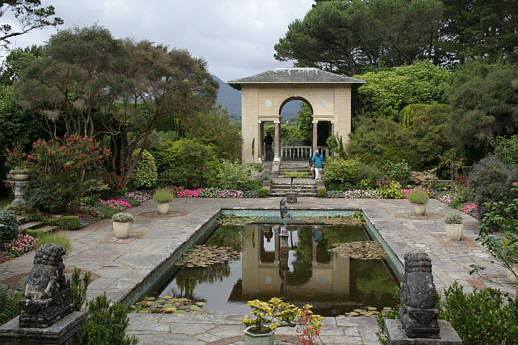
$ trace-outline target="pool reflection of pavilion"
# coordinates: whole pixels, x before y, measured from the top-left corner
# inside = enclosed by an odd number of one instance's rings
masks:
[[[319,232],[318,226],[311,226],[311,238],[301,239],[300,232],[289,231],[289,237],[280,236],[280,225],[273,225],[270,232],[255,226],[247,227],[243,233],[242,240],[242,284],[241,295],[238,299],[263,298],[273,296],[287,297],[289,301],[298,302],[310,301],[317,302],[346,301],[350,293],[350,258],[342,257],[334,253],[329,255],[326,248],[319,248],[318,244],[322,237]],[[306,258],[300,258],[302,246],[311,247],[311,261]],[[293,268],[298,264],[298,272]]]

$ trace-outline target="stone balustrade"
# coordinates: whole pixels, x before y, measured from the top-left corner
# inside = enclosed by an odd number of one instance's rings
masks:
[[[281,154],[282,160],[308,160],[313,156],[313,151],[311,146],[281,146]],[[327,158],[329,155],[329,149],[324,146],[319,146],[318,148],[323,158]]]

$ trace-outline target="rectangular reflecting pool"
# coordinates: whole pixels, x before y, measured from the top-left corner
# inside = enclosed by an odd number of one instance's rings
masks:
[[[246,302],[255,299],[265,300],[274,297],[280,297],[294,304],[311,304],[316,313],[326,316],[335,316],[350,312],[358,308],[375,307],[379,310],[385,307],[392,307],[396,305],[393,294],[398,282],[383,258],[369,258],[369,252],[361,259],[343,252],[329,251],[340,244],[359,244],[365,241],[371,241],[369,233],[363,225],[356,225],[290,224],[284,230],[282,225],[273,223],[265,224],[253,224],[243,225],[220,225],[205,242],[205,246],[232,248],[235,254],[222,263],[212,263],[211,258],[201,258],[204,267],[180,267],[168,281],[147,292],[146,296],[170,296],[204,302],[205,308],[209,311],[222,311],[228,313],[244,314],[250,312]]]

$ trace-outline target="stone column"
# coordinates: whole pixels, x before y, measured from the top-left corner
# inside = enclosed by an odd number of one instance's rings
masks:
[[[275,146],[274,161],[280,161],[281,159],[281,152],[280,143],[281,145],[280,136],[280,120],[276,120],[274,121],[275,127],[275,137],[274,142]]]
[[[313,128],[312,145],[313,153],[318,147],[318,120],[313,120],[312,122]]]
[[[263,135],[263,125],[262,121],[258,121],[258,125],[257,148],[258,159],[259,163],[262,163],[263,157],[263,146],[264,142]]]
[[[14,199],[11,203],[11,207],[12,205],[14,207],[22,205],[21,206],[25,205],[26,201],[25,203],[24,195],[28,187],[28,181],[10,181],[12,188],[13,186],[14,192]]]
[[[330,121],[330,133],[331,131],[330,135],[333,136],[335,135],[334,130],[334,122],[332,121]],[[338,137],[337,140],[339,139]]]

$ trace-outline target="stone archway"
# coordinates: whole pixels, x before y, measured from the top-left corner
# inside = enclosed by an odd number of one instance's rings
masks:
[[[280,141],[280,110],[285,103],[294,99],[302,99],[309,104],[313,112],[313,145],[309,148],[311,153],[317,146],[318,138],[317,126],[319,121],[330,121],[332,128],[332,133],[337,134],[346,142],[351,129],[351,91],[353,84],[364,84],[364,81],[323,71],[315,68],[284,68],[265,72],[249,77],[227,83],[242,92],[241,134],[243,138],[242,157],[243,162],[262,162],[263,156],[262,147],[263,139],[263,127],[265,122],[271,122],[275,123],[274,161],[280,161],[282,157]]]

